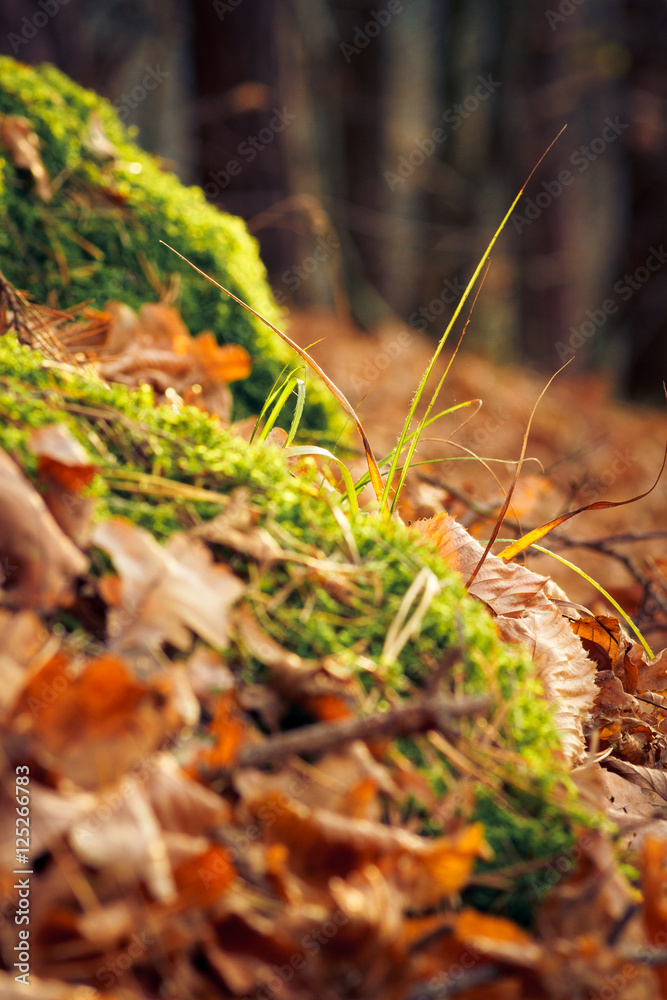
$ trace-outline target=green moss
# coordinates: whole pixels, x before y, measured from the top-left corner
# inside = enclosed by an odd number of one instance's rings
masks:
[[[503,645],[485,608],[466,593],[458,575],[448,568],[428,542],[399,523],[369,514],[349,515],[350,529],[362,561],[352,575],[334,571],[350,565],[350,549],[330,506],[307,478],[294,478],[277,448],[246,444],[197,409],[154,407],[151,392],[110,385],[46,363],[39,353],[19,345],[12,334],[0,339],[0,444],[17,458],[29,475],[35,473],[35,459],[29,449],[29,428],[55,421],[65,422],[101,470],[92,487],[99,500],[99,517],[118,512],[151,530],[159,539],[217,513],[221,507],[196,500],[167,500],[150,492],[129,493],[114,476],[145,473],[204,488],[226,495],[239,486],[247,489],[246,504],[283,549],[328,561],[327,571],[317,572],[296,558],[277,563],[256,582],[257,567],[240,553],[224,553],[236,572],[253,582],[245,597],[259,621],[280,643],[306,658],[333,656],[356,671],[362,654],[378,666],[375,675],[359,670],[360,681],[381,694],[378,707],[388,707],[396,697],[413,692],[450,647],[462,651],[450,681],[469,694],[488,691],[504,710],[488,759],[493,789],[480,782],[474,814],[484,822],[487,837],[497,853],[491,869],[560,854],[573,842],[573,824],[582,821],[572,787],[552,756],[559,741],[531,661],[519,649]],[[385,638],[417,573],[429,569],[441,583],[417,634],[405,644],[394,662],[383,661]],[[399,746],[427,773],[435,790],[443,795],[456,781],[447,761],[432,751],[425,757],[417,741],[403,740]],[[263,679],[264,667],[237,644],[229,651],[229,661],[248,681]],[[518,914],[526,895],[521,884],[503,903]],[[481,744],[474,719],[461,725]],[[284,599],[279,603],[268,600],[284,588]],[[500,898],[497,892],[485,895],[486,905]],[[423,827],[433,832],[438,826],[426,818]],[[480,778],[484,775],[484,759],[477,760]],[[496,773],[500,756],[505,760],[500,776]]]
[[[261,323],[183,263],[158,241],[163,240],[276,324],[279,318],[254,241],[241,219],[222,213],[208,203],[199,187],[187,187],[135,144],[108,101],[81,87],[51,65],[32,68],[7,57],[0,57],[0,114],[25,117],[40,140],[40,156],[53,183],[54,197],[47,204],[36,195],[28,171],[16,169],[9,151],[0,147],[0,268],[12,283],[30,293],[36,301],[68,307],[89,299],[99,307],[116,298],[135,308],[158,297],[158,288],[166,288],[176,273],[180,282],[178,306],[192,333],[212,329],[220,342],[241,343],[255,360],[251,378],[233,385],[236,417],[258,413],[281,368],[294,357],[282,342]],[[335,436],[341,425],[340,416],[329,395],[317,381],[310,384],[303,425]],[[117,151],[117,159],[102,159],[87,142],[93,112]]]

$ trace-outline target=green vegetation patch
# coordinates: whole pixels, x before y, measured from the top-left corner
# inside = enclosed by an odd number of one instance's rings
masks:
[[[110,103],[75,83],[53,66],[30,67],[0,56],[0,114],[25,119],[40,141],[38,152],[50,179],[51,201],[40,199],[29,171],[16,167],[10,148],[0,145],[0,269],[14,285],[28,292],[37,301],[66,308],[88,300],[98,307],[115,298],[137,308],[156,299],[179,276],[178,308],[192,334],[211,329],[219,342],[239,343],[248,350],[255,364],[250,379],[234,384],[235,418],[258,413],[272,385],[293,354],[260,322],[202,278],[160,243],[162,239],[275,324],[280,320],[254,240],[242,220],[211,207],[198,187],[187,187],[132,141],[134,132],[124,127]],[[302,425],[334,438],[342,423],[338,409],[318,382],[310,386]],[[116,152],[104,153],[106,139]]]
[[[307,560],[286,557],[261,573],[253,560],[239,552],[222,552],[235,571],[250,583],[245,600],[262,627],[287,649],[309,659],[331,656],[358,676],[377,709],[389,709],[399,698],[415,695],[449,649],[458,652],[444,682],[462,693],[489,692],[500,711],[490,736],[483,719],[460,723],[478,752],[479,784],[470,783],[472,808],[460,807],[466,819],[481,818],[496,854],[490,870],[560,854],[572,845],[574,825],[584,819],[565,773],[554,757],[558,737],[531,660],[520,649],[502,644],[487,610],[467,594],[457,574],[446,566],[429,542],[397,521],[366,513],[352,514],[342,506],[350,531],[343,531],[331,505],[336,501],[318,489],[314,474],[294,476],[278,448],[246,444],[196,408],[155,407],[150,390],[114,386],[51,363],[9,335],[0,340],[0,444],[34,477],[37,463],[29,448],[29,428],[62,421],[83,444],[100,471],[90,490],[98,497],[98,517],[121,513],[161,539],[216,515],[238,488],[244,488],[244,502],[256,520],[286,552],[308,556]],[[417,631],[392,659],[383,655],[387,635],[418,573],[432,572],[440,586]],[[457,778],[447,760],[421,738],[400,741],[400,749],[427,773],[433,787],[443,797],[456,788]],[[229,663],[247,681],[262,681],[267,669],[238,642],[229,651]],[[164,494],[164,486],[185,484],[222,494],[215,503]],[[484,899],[487,906],[507,893],[487,890]],[[424,829],[435,830],[438,825],[424,812]],[[523,895],[512,895],[515,917]],[[132,475],[137,477],[135,489],[127,489]],[[151,477],[142,489],[140,475]]]

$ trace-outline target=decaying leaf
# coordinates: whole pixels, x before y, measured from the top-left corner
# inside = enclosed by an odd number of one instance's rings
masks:
[[[607,616],[585,617],[569,621],[572,629],[581,640],[583,646],[590,658],[595,661],[600,669],[615,669],[623,656],[626,645],[618,619]]]
[[[192,644],[191,631],[217,648],[225,648],[228,642],[228,620],[230,608],[244,592],[245,586],[225,565],[215,564],[209,551],[203,544],[184,535],[174,534],[165,547],[160,546],[148,532],[120,517],[97,524],[92,536],[93,543],[108,553],[120,575],[120,591],[110,582],[101,581],[100,590],[110,606],[108,630],[114,647],[119,650],[135,647],[156,648],[166,640],[181,649],[188,650]]]
[[[556,706],[556,719],[562,738],[564,751],[569,760],[575,760],[584,752],[583,722],[593,705],[596,694],[594,665],[583,649],[580,639],[573,634],[568,622],[545,593],[548,580],[519,565],[506,563],[492,555],[488,555],[472,583],[470,593],[482,601],[496,614],[499,630],[506,641],[528,645],[548,696]],[[485,550],[455,519],[445,514],[440,514],[430,520],[417,522],[414,527],[435,542],[442,558],[466,580],[473,574]]]

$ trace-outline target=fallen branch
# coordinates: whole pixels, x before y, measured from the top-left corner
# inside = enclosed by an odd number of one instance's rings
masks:
[[[283,761],[293,755],[316,755],[338,747],[342,744],[358,740],[369,742],[399,737],[430,730],[453,731],[452,723],[455,719],[485,712],[491,704],[490,696],[482,695],[462,699],[438,698],[412,701],[383,713],[378,713],[366,717],[328,723],[318,723],[275,735],[262,743],[243,747],[232,765],[203,775],[209,782],[218,781],[227,777],[235,768],[258,767]]]

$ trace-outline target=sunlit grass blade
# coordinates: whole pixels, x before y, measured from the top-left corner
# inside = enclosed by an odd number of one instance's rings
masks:
[[[290,365],[286,364],[274,382],[270,391],[264,401],[263,405],[255,423],[249,442],[252,443],[259,433],[264,419],[276,399],[291,376],[295,374],[300,368],[295,369],[289,373],[284,381],[280,381]]]
[[[304,409],[306,397],[306,386],[305,379],[297,378],[296,390],[297,398],[295,410],[285,446],[289,447],[292,443],[296,435]]]
[[[508,210],[489,243],[483,255],[471,277],[448,325],[438,344],[419,386],[402,430],[394,459],[385,483],[380,502],[381,509],[385,508],[389,497],[400,456],[420,399],[430,375],[455,323],[462,311],[481,273],[498,238],[523,194],[530,180],[540,164],[565,129],[561,129],[537,162],[511,204]],[[411,458],[417,442],[411,445]]]
[[[481,400],[475,399],[456,404],[450,407],[429,418],[423,429],[439,420],[439,419],[456,411],[476,403],[481,404]],[[355,482],[355,487],[357,494],[370,482],[370,476],[367,471]],[[380,462],[380,469],[382,469],[389,463],[393,461],[398,445]],[[403,447],[407,447],[412,438],[418,431],[417,428],[406,437]],[[415,464],[429,464],[427,463],[412,463]],[[397,467],[398,472],[402,466]]]
[[[654,654],[641,632],[637,627],[629,616],[612,596],[594,579],[579,567],[562,556],[537,544],[533,543],[532,548],[557,560],[569,568],[577,573],[595,588],[615,609],[634,633],[650,658],[653,659]]]
[[[291,373],[282,385],[273,393],[269,396],[267,401],[270,408],[264,424],[258,436],[261,441],[265,441],[274,426],[288,399],[295,389],[298,389],[299,383],[303,384],[303,380],[299,379],[295,373]]]
[[[349,501],[351,510],[355,513],[358,513],[358,505],[357,496],[352,478],[348,469],[344,462],[327,449],[319,446],[293,446],[285,449],[286,453],[289,457],[293,456],[297,457],[306,456],[320,456],[325,457],[337,463],[345,484],[346,494]]]
[[[354,422],[362,441],[369,469],[370,479],[379,502],[383,494],[383,483],[375,457],[369,440],[353,406],[341,391],[326,374],[316,361],[287,335],[254,309],[195,265],[183,255],[163,241],[159,241],[162,243],[207,280],[226,294],[262,322],[294,350],[319,376],[332,394],[351,417]]]
[[[407,457],[399,478],[399,482],[394,494],[391,507],[391,513],[395,510],[405,479],[409,471],[413,457],[429,417],[430,412],[434,406],[463,340],[476,302],[481,288],[481,284],[476,293],[463,329],[453,353],[449,360],[427,407],[424,415],[420,421],[410,443]],[[413,406],[416,410],[419,399],[428,379],[438,352],[436,352],[431,361],[413,402]],[[482,278],[482,285],[488,271],[488,263]],[[387,490],[387,484],[392,477],[391,472],[385,483],[385,490]],[[440,343],[444,345],[444,338]],[[409,415],[408,422],[412,419]]]

